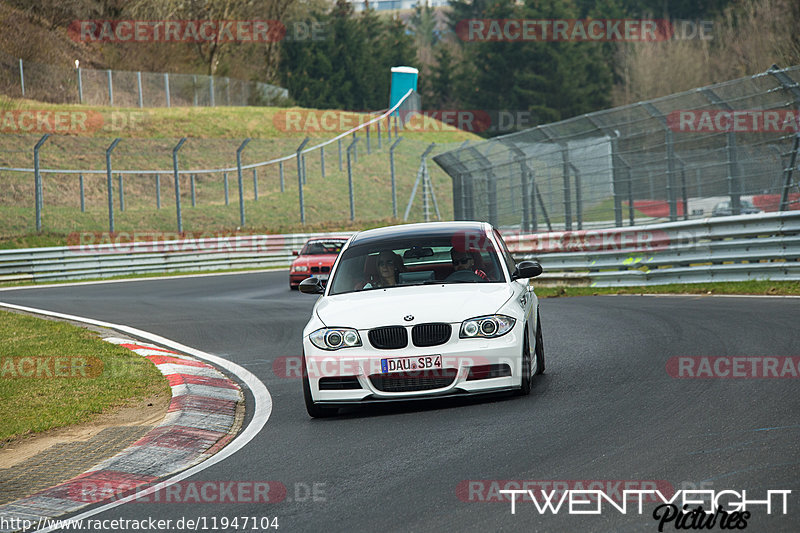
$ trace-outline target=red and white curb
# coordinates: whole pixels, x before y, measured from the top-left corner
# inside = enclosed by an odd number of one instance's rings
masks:
[[[126,449],[71,480],[24,498],[0,506],[0,516],[8,523],[15,519],[39,523],[43,520],[74,512],[88,505],[121,497],[122,493],[150,484],[160,478],[189,468],[210,458],[233,439],[239,427],[236,418],[236,407],[244,399],[239,386],[211,365],[180,353],[153,345],[116,337],[110,337],[103,340],[123,346],[152,361],[168,380],[172,390],[172,399],[163,422]],[[0,531],[15,531],[0,527]],[[86,486],[93,489],[89,492],[85,491]]]

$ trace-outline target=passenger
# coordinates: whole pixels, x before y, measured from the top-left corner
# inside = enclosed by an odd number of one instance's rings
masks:
[[[473,252],[463,251],[459,251],[452,247],[451,252],[450,251],[454,270],[455,272],[462,271],[470,271],[483,279],[488,280],[488,276],[484,271],[477,268],[475,259]]]
[[[378,276],[365,285],[364,289],[375,288],[392,287],[398,284],[399,273],[404,270],[402,258],[390,250],[383,250],[378,256],[376,262]]]

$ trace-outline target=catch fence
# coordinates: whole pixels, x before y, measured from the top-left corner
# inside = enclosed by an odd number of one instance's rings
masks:
[[[800,209],[799,169],[800,129],[800,65],[784,69],[773,68],[761,74],[617,108],[597,112],[468,145],[433,158],[452,179],[455,219],[488,221],[497,226],[525,231],[565,230],[628,226],[708,217]]]

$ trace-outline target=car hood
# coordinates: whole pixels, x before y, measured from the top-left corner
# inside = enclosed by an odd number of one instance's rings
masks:
[[[333,263],[338,256],[335,254],[320,254],[316,255],[305,255],[299,256],[294,259],[293,264],[306,265],[329,265]]]
[[[388,325],[406,324],[410,325],[429,322],[440,322],[457,323],[472,317],[493,314],[513,295],[512,289],[504,283],[463,283],[453,284],[400,287],[379,289],[344,294],[322,298],[316,306],[317,317],[327,326],[353,327],[357,329],[366,329]],[[413,320],[408,321],[403,318],[412,314]]]

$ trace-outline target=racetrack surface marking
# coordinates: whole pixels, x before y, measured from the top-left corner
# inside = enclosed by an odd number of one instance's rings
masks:
[[[243,367],[225,359],[182,344],[158,335],[124,325],[119,325],[93,319],[0,302],[1,307],[89,324],[119,331],[210,362],[236,376],[253,394],[254,402],[253,417],[245,429],[220,451],[203,462],[189,468],[168,479],[133,494],[99,506],[72,517],[77,520],[87,518],[122,505],[140,497],[146,496],[192,476],[231,456],[250,442],[265,425],[272,412],[272,399],[265,385],[254,375]],[[36,530],[43,533],[55,530],[55,526]]]

